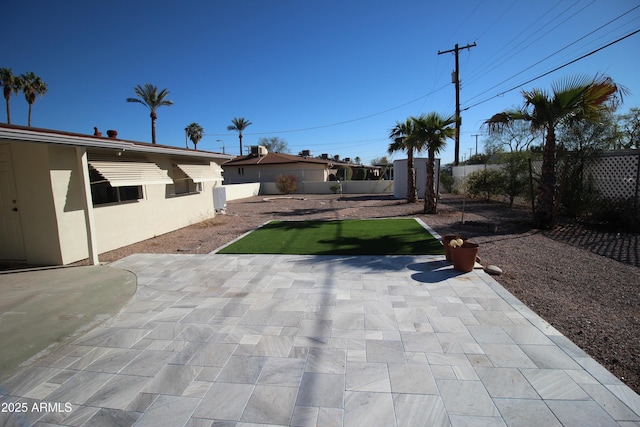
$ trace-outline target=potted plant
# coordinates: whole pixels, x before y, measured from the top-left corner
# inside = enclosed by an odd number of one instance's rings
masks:
[[[449,244],[453,266],[455,270],[462,272],[469,272],[473,271],[479,250],[479,245],[471,242],[464,241],[461,238],[457,239],[452,239]]]
[[[464,240],[464,238],[458,235],[446,235],[444,236],[443,237],[443,243],[446,261],[450,262],[452,261],[451,254],[451,250],[450,241],[460,239]]]

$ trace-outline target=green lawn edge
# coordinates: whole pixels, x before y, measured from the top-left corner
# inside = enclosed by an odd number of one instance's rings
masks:
[[[303,221],[271,221],[218,251],[219,254],[272,254],[295,255],[443,255],[443,248],[439,240],[435,237],[419,222],[414,218],[386,219],[307,220]]]

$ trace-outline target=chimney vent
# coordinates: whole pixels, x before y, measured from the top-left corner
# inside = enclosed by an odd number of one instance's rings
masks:
[[[107,130],[107,134],[109,138],[113,138],[113,139],[117,138],[118,132],[115,130]]]

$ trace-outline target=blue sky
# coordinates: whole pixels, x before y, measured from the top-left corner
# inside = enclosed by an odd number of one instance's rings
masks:
[[[157,134],[158,144],[185,146],[184,127],[197,121],[206,131],[199,149],[239,154],[238,134],[225,130],[233,117],[243,117],[254,123],[245,130],[244,146],[254,145],[261,136],[285,138],[292,154],[307,149],[318,155],[324,153],[362,159],[363,164],[387,154],[389,128],[411,115],[436,111],[446,116],[455,112],[455,93],[451,78],[455,55],[437,53],[476,42],[477,46],[460,52],[461,104],[463,111],[460,160],[475,152],[476,134],[483,150],[482,122],[497,112],[522,103],[521,89],[509,90],[640,29],[640,8],[636,0],[540,0],[533,2],[502,0],[432,2],[412,0],[235,0],[135,1],[112,0],[108,2],[32,0],[12,3],[11,10],[0,17],[0,39],[5,41],[0,67],[11,67],[15,75],[32,70],[50,86],[47,94],[35,102],[31,126],[91,134],[95,125],[102,131],[117,129],[120,138],[145,142],[151,141],[149,112],[141,105],[124,101],[134,95],[133,86],[147,82],[169,90],[173,106],[158,109]],[[545,88],[567,76],[606,74],[631,91],[619,113],[640,105],[640,32],[567,67],[524,85],[522,89]],[[12,123],[27,125],[27,105],[21,93],[11,99]],[[451,139],[441,156],[445,164],[454,160],[454,144]],[[392,159],[405,157],[397,152]],[[7,118],[3,107],[0,118]]]

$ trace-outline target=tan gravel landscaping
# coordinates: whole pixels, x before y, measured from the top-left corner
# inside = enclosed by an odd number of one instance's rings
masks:
[[[100,255],[101,262],[110,262],[134,253],[209,253],[272,219],[283,220],[361,218],[418,217],[440,234],[460,234],[480,244],[480,256],[484,265],[494,264],[504,271],[496,280],[512,293],[633,389],[640,394],[640,249],[637,235],[614,234],[590,230],[575,224],[562,224],[551,233],[530,228],[530,212],[524,208],[509,208],[503,203],[465,199],[461,196],[443,195],[437,215],[423,215],[421,204],[411,204],[385,196],[348,195],[341,198],[334,195],[297,195],[293,197],[256,197],[228,202],[226,214],[164,235]]]

